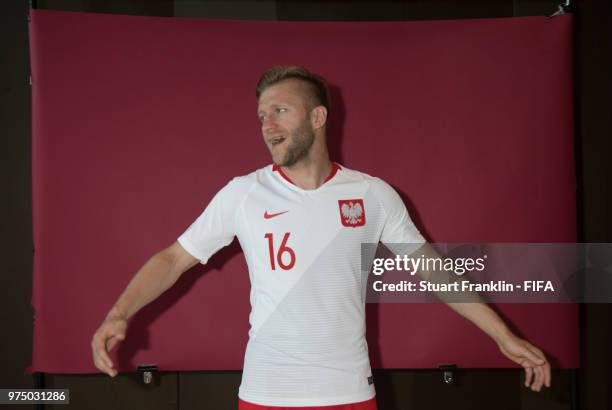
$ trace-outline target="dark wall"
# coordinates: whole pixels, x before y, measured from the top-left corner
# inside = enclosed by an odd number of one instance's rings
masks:
[[[32,238],[30,148],[30,106],[29,65],[26,12],[26,2],[12,1],[2,4],[0,16],[0,117],[0,183],[2,195],[0,210],[2,217],[0,224],[0,245],[3,267],[0,276],[0,320],[2,332],[0,338],[0,388],[21,387],[32,387],[32,378],[23,375],[23,369],[30,363],[33,315],[31,304],[32,255],[33,249]]]
[[[34,378],[23,374],[23,369],[30,364],[33,312],[30,304],[31,294],[32,250],[30,131],[30,99],[27,33],[27,1],[12,0],[2,3],[0,17],[1,70],[0,81],[1,155],[3,198],[0,205],[3,217],[0,242],[5,266],[0,279],[2,331],[0,388],[32,387]],[[573,396],[579,409],[600,410],[612,408],[612,380],[607,372],[612,364],[612,304],[591,304],[581,306],[582,367],[577,373],[559,369],[553,373],[553,387],[538,394],[521,387],[522,375],[519,370],[459,370],[457,386],[442,385],[440,372],[431,370],[395,370],[375,371],[380,410],[423,408],[434,409],[451,406],[455,409],[570,409]],[[575,119],[579,242],[612,242],[612,185],[609,181],[611,176],[612,130],[609,101],[611,96],[610,4],[602,0],[598,2],[575,1]],[[34,6],[44,9],[126,14],[188,17],[299,20],[408,20],[522,16],[551,14],[557,7],[558,1],[503,0],[454,2],[434,0],[410,1],[281,1],[267,0],[217,1],[53,0],[38,0]],[[75,376],[61,375],[44,375],[45,388],[71,388],[71,408],[234,409],[240,372],[181,372],[159,374],[151,386],[142,385],[136,375],[121,375],[112,380],[102,375]]]

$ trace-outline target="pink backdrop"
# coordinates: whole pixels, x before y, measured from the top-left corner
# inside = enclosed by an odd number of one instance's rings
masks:
[[[173,242],[227,181],[271,162],[257,124],[254,87],[261,71],[275,64],[301,64],[327,77],[333,87],[331,145],[335,161],[389,181],[404,197],[415,221],[432,242],[575,242],[575,187],[572,127],[571,16],[389,23],[220,21],[89,14],[33,10],[30,26],[33,108],[34,307],[36,312],[32,372],[94,373],[90,349],[91,336],[134,273],[152,254]],[[126,340],[113,354],[123,372],[143,363],[156,363],[161,370],[241,369],[248,326],[248,277],[243,257],[236,242],[212,258],[209,264],[188,271],[174,287],[134,317]],[[514,367],[478,329],[443,305],[368,305],[368,338],[374,367],[425,368],[451,362],[463,367]],[[558,367],[578,367],[578,310],[574,305],[505,305],[496,307],[518,332],[544,349]]]

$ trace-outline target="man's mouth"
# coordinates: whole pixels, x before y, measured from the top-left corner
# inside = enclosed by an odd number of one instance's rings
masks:
[[[269,142],[271,146],[275,146],[281,144],[286,138],[281,136],[279,137],[273,138],[269,140]]]

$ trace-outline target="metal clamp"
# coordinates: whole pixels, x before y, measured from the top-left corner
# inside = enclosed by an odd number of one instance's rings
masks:
[[[573,11],[570,0],[566,0],[564,3],[559,5],[557,11],[548,17],[553,17],[565,14]]]
[[[450,385],[454,384],[456,379],[455,376],[455,371],[457,368],[457,366],[453,364],[445,364],[439,366],[439,369],[443,371],[443,382],[448,385]]]
[[[142,365],[139,365],[137,369],[139,373],[142,373],[142,380],[144,384],[151,384],[151,383],[153,379],[153,372],[157,372],[159,370],[158,369],[157,365],[153,364],[146,364]]]

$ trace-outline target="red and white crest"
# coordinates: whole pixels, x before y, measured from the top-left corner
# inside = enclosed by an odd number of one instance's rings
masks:
[[[352,199],[348,200],[338,200],[341,221],[344,226],[349,227],[356,227],[365,225],[366,217],[364,204],[362,199]]]

